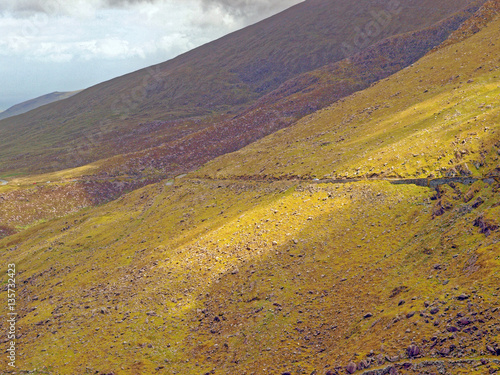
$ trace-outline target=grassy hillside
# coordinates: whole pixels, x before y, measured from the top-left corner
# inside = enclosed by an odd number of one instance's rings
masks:
[[[472,35],[478,32],[487,24],[496,17],[500,10],[500,5],[497,1],[491,0],[483,4],[479,11],[472,17],[471,17],[444,42],[439,48],[442,48],[466,39]]]
[[[235,153],[229,154],[210,163],[200,172],[212,177],[229,178],[240,176],[261,176],[275,177],[295,175],[308,178],[335,177],[414,177],[498,174],[499,144],[499,62],[497,57],[500,51],[497,42],[499,23],[497,19],[466,41],[432,53],[413,65],[367,89],[303,119],[290,128],[280,131]]]
[[[430,0],[416,2],[408,0],[387,4],[366,0],[354,3],[347,0],[309,0],[269,19],[208,44],[162,64],[106,82],[86,90],[62,103],[57,103],[0,122],[0,173],[24,172],[46,172],[84,165],[97,160],[119,154],[134,152],[173,141],[212,125],[225,117],[232,117],[257,99],[275,89],[284,82],[300,74],[341,60],[390,36],[426,28],[440,21],[474,1],[470,0],[443,0],[437,4]]]
[[[200,165],[221,155],[235,151],[281,129],[288,127],[304,116],[323,108],[356,91],[364,89],[371,84],[396,72],[416,61],[444,40],[466,20],[479,9],[475,4],[463,11],[455,14],[429,28],[388,38],[346,59],[303,74],[284,83],[280,87],[256,101],[251,107],[230,119],[219,121],[213,125],[175,141],[155,148],[119,156],[106,161],[98,162],[100,173],[115,175],[125,174],[140,175],[145,171],[175,175],[197,169]],[[125,143],[130,144],[131,140],[126,139]]]
[[[337,184],[317,184],[289,179],[294,176],[375,177],[470,174],[497,176],[500,143],[498,114],[500,18],[496,17],[473,36],[444,47],[398,73],[239,151],[216,159],[194,174],[141,188],[104,205],[46,222],[0,240],[0,264],[16,263],[18,272],[18,370],[52,374],[330,374],[483,374],[500,372],[500,316],[498,311],[500,287],[500,182],[443,185],[435,189],[377,181]],[[264,181],[224,181],[254,178]],[[6,321],[0,321],[0,329],[6,331]]]
[[[35,223],[70,213],[115,199],[126,192],[168,176],[170,177],[198,169],[201,165],[221,155],[235,151],[265,136],[291,125],[301,118],[377,81],[394,73],[416,61],[432,48],[439,44],[478,10],[482,1],[476,2],[430,27],[384,39],[346,59],[294,77],[261,98],[240,113],[225,120],[215,116],[210,121],[199,119],[146,122],[128,134],[116,130],[116,136],[119,140],[111,146],[116,153],[144,148],[144,139],[164,145],[142,151],[117,156],[78,168],[35,176],[19,177],[19,173],[2,175],[11,181],[8,186],[0,187],[0,199],[4,202],[0,208],[0,225],[3,229],[3,235],[24,229]],[[96,136],[77,146],[70,158],[76,156],[87,162],[83,155],[94,153],[100,138]],[[50,169],[61,163],[66,164],[65,156],[58,152],[57,163],[49,152],[37,161]],[[161,133],[166,127],[177,136]]]
[[[15,105],[8,109],[0,113],[0,120],[10,117],[19,115],[48,104],[61,100],[68,98],[76,94],[81,91],[74,91],[72,92],[56,92],[39,97],[19,104]]]
[[[174,186],[157,185],[140,190],[106,206],[45,224],[1,241],[3,262],[16,262],[19,273],[19,369],[39,369],[41,373],[60,374],[88,373],[147,374],[158,372],[167,374],[232,373],[325,373],[329,369],[342,368],[352,361],[371,367],[401,366],[408,361],[407,349],[413,342],[419,347],[420,355],[450,369],[455,359],[471,360],[466,373],[483,374],[486,367],[479,359],[496,368],[487,347],[498,343],[498,230],[486,234],[475,222],[486,219],[490,228],[498,227],[498,184],[444,189],[454,208],[433,220],[434,193],[425,188],[393,186],[386,183],[311,186],[277,183],[260,185],[256,183],[225,184],[193,181]],[[466,195],[484,201],[477,209],[461,198]],[[433,368],[417,358],[415,365]],[[456,300],[464,293],[466,301]]]

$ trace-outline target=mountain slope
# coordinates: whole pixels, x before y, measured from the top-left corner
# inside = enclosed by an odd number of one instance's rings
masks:
[[[363,0],[355,3],[345,0],[308,0],[278,15],[189,52],[168,62],[109,81],[86,90],[64,102],[41,108],[19,117],[0,121],[0,137],[2,144],[0,150],[0,172],[44,172],[78,166],[121,153],[136,151],[178,139],[217,122],[224,116],[233,116],[260,97],[276,88],[282,83],[300,74],[343,59],[349,54],[358,52],[390,36],[429,27],[472,2],[467,0],[443,0],[437,5],[431,0],[416,3],[410,0],[386,4],[371,0]],[[158,137],[150,137],[140,132],[136,136],[135,149],[119,147],[123,136],[133,134],[143,124],[158,120]],[[190,122],[174,121],[191,117]],[[79,148],[83,143],[87,149]]]
[[[393,173],[414,177],[446,163],[446,172],[472,160],[480,161],[472,172],[479,177],[491,173],[500,157],[499,146],[498,91],[500,20],[498,16],[473,36],[432,53],[402,71],[236,153],[220,157],[196,173],[201,177],[246,178],[283,177],[284,181],[214,181],[189,175],[172,182],[164,181],[127,194],[113,202],[33,227],[0,240],[2,264],[16,263],[18,271],[18,348],[18,370],[62,375],[79,373],[112,374],[353,374],[483,374],[500,372],[500,273],[500,183],[494,179],[466,185],[457,183],[442,184],[435,189],[377,181],[318,184],[286,178],[293,176],[307,177],[327,173],[378,173],[379,177]],[[373,171],[357,168],[364,160]],[[401,157],[414,152],[404,166]],[[0,329],[8,329],[4,319]]]
[[[498,230],[487,237],[473,223],[482,214],[494,221],[497,187],[475,186],[475,199],[481,196],[484,205],[464,215],[465,202],[456,201],[454,210],[432,221],[432,192],[424,188],[392,186],[384,183],[296,187],[284,184],[238,184],[188,182],[172,187],[152,186],[103,207],[32,229],[27,240],[15,235],[1,242],[10,251],[4,261],[16,261],[21,283],[18,297],[24,301],[19,308],[19,369],[36,369],[57,375],[85,372],[126,374],[175,373],[183,374],[216,373],[312,373],[326,374],[328,368],[340,370],[352,360],[370,367],[401,367],[407,360],[406,350],[414,341],[425,356],[456,374],[446,363],[455,359],[471,359],[471,364],[481,366],[480,358],[490,360],[486,346],[495,345],[500,319],[496,313],[498,286]],[[468,318],[483,333],[480,339],[459,325],[457,314]],[[458,327],[452,340],[446,327]],[[436,354],[452,346],[457,348],[444,355]],[[455,299],[462,294],[469,296],[464,303]],[[437,337],[438,346],[432,346],[431,337]]]
[[[321,109],[354,92],[366,88],[371,84],[396,72],[416,61],[434,47],[442,42],[454,30],[478,10],[478,6],[474,5],[466,10],[453,15],[429,28],[388,38],[346,59],[300,75],[286,82],[275,90],[261,98],[246,110],[230,119],[218,122],[212,126],[170,143],[141,152],[128,154],[98,163],[106,174],[128,174],[137,175],[146,170],[162,171],[174,175],[194,170],[204,163],[218,156],[235,151],[265,136],[287,127],[306,115]],[[133,141],[125,136],[123,142],[128,145]]]
[[[19,104],[15,105],[8,109],[0,113],[0,120],[10,117],[16,116],[28,112],[32,110],[48,104],[68,98],[80,92],[81,91],[75,91],[71,92],[56,92],[39,97]]]
[[[432,48],[440,43],[478,10],[478,4],[473,4],[465,9],[428,28],[385,39],[345,60],[300,75],[287,81],[275,90],[263,96],[248,108],[232,118],[219,121],[214,125],[162,146],[100,161],[79,169],[11,180],[10,186],[0,190],[0,197],[3,201],[0,211],[0,223],[5,229],[5,233],[24,229],[34,223],[109,201],[126,192],[168,176],[178,175],[197,169],[203,164],[218,156],[235,151],[255,141],[280,129],[288,127],[307,114],[323,108],[355,91],[361,90],[376,81],[386,77],[415,62]],[[112,145],[115,150],[141,149],[137,139],[143,135],[160,142],[161,122],[144,123],[129,135],[122,135],[118,144]],[[76,155],[81,151],[92,149],[86,143],[75,150]],[[181,127],[186,123],[172,121],[169,126]]]
[[[452,45],[444,52],[440,50],[427,56],[411,67],[404,70],[366,90],[341,101],[326,109],[303,119],[292,127],[274,134],[239,151],[218,159],[202,170],[212,176],[231,178],[237,176],[277,176],[295,175],[306,177],[331,177],[335,178],[384,176],[389,177],[415,177],[496,174],[497,167],[498,117],[498,61],[496,57],[498,47],[495,43],[495,23],[489,23],[482,32],[483,38],[471,37],[466,44],[457,44],[454,50]],[[477,45],[471,45],[469,40],[476,40]]]
[[[469,19],[457,30],[448,38],[446,42],[441,45],[440,48],[450,45],[463,40],[476,33],[480,30],[493,19],[495,18],[500,11],[500,4],[495,1],[487,1],[475,15]]]

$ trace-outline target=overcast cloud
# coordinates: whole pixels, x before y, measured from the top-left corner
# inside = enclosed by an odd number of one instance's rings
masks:
[[[55,91],[69,91],[84,88],[115,77],[174,57],[186,51],[283,10],[302,1],[300,0],[57,0],[0,0],[0,111],[14,104]]]

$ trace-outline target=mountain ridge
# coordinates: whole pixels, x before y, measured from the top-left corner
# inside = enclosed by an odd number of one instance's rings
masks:
[[[81,89],[76,91],[68,92],[55,92],[38,97],[15,105],[9,108],[4,111],[0,112],[0,120],[11,117],[23,114],[40,107],[58,101],[66,99],[82,91]]]
[[[300,121],[286,132],[280,131],[237,152],[218,159],[209,169],[213,175],[224,176],[224,170],[240,170],[231,172],[225,176],[257,173],[274,160],[273,174],[286,175],[290,169],[295,173],[302,171],[299,175],[322,178],[324,174],[329,174],[323,167],[328,164],[336,165],[332,178],[341,178],[346,175],[361,177],[374,174],[397,177],[414,177],[432,174],[436,176],[466,174],[474,174],[476,170],[484,168],[486,159],[494,155],[495,141],[494,131],[478,133],[479,141],[469,142],[474,144],[473,149],[459,156],[450,151],[439,150],[439,145],[428,145],[419,146],[417,151],[409,152],[418,148],[410,143],[418,137],[418,127],[424,124],[429,127],[437,121],[443,121],[443,131],[452,118],[458,123],[454,126],[470,127],[470,120],[459,113],[471,113],[470,109],[457,110],[458,114],[453,116],[454,107],[449,103],[453,102],[459,108],[469,105],[461,102],[461,97],[481,98],[486,99],[495,94],[495,72],[498,63],[490,56],[483,52],[477,57],[483,59],[484,65],[474,59],[467,61],[468,52],[462,54],[457,50],[455,59],[462,62],[461,76],[455,76],[453,70],[447,70],[447,65],[442,65],[441,71],[433,72],[434,66],[425,66],[426,71],[433,73],[427,75],[420,72],[412,78],[407,72],[410,68],[403,69],[390,78],[379,81],[376,85],[391,93],[384,103],[367,94],[378,92],[379,88],[371,88],[342,100],[325,110],[320,111]],[[384,140],[384,126],[393,126],[393,131],[397,130],[399,112],[391,108],[391,102],[401,102],[399,97],[403,93],[388,82],[397,82],[398,77],[405,77],[407,86],[404,98],[410,109],[413,100],[417,103],[423,98],[427,98],[425,104],[418,104],[415,109],[402,111],[408,122],[414,124],[416,133],[408,126],[400,132],[409,136],[408,140],[403,140],[408,150],[404,154],[392,155],[391,148]],[[356,155],[361,166],[353,167],[353,159],[342,159],[356,153],[351,148],[358,146],[364,137],[359,129],[370,129],[368,134],[374,140],[375,129],[380,138],[377,145],[373,144],[370,156]],[[487,104],[478,103],[475,110],[480,113],[481,123],[495,121],[498,110],[493,102],[489,99]],[[320,117],[324,131],[317,131],[323,135],[314,140],[308,137],[307,132],[298,130],[307,128],[307,123],[319,124]],[[484,72],[484,78],[489,84],[483,83],[491,92],[474,92],[483,86],[473,83],[478,72]],[[340,148],[346,152],[345,157],[336,152],[327,153],[321,161],[322,147],[335,150],[337,144],[346,142],[346,146]],[[343,112],[353,103],[360,103],[364,101],[366,108],[348,116]],[[439,93],[446,87],[450,87],[459,92],[450,99],[442,98]],[[304,155],[311,155],[309,162],[302,167],[297,163],[303,163],[296,157],[291,157],[298,152]],[[431,170],[415,167],[419,163],[424,167],[428,160],[433,160],[435,165]],[[417,63],[422,64],[437,57],[432,52]],[[240,159],[250,163],[253,167],[244,171]],[[302,141],[295,146],[289,145],[288,137]],[[273,143],[273,156],[270,152],[264,144]],[[496,167],[494,157],[489,161],[492,172]],[[347,171],[340,167],[344,162],[351,167]],[[332,129],[327,128],[332,120],[337,125]],[[328,112],[339,113],[330,119]],[[258,154],[265,150],[266,158]],[[443,133],[440,139],[449,139]],[[492,28],[492,22],[484,28]],[[412,115],[416,120],[410,122]],[[277,157],[279,151],[284,154]],[[455,141],[453,148],[458,148]],[[428,113],[430,107],[434,112]],[[335,155],[340,155],[336,161]],[[316,171],[313,165],[318,165]],[[457,152],[464,151],[465,147]],[[228,163],[230,157],[232,162]]]
[[[62,104],[58,103],[33,111],[18,118],[0,121],[0,136],[4,141],[0,156],[4,164],[0,166],[0,172],[42,172],[79,166],[116,154],[114,143],[119,143],[122,134],[130,134],[143,123],[155,121],[168,122],[183,119],[201,117],[202,122],[189,120],[178,128],[162,128],[162,140],[175,139],[185,132],[194,132],[241,111],[259,97],[295,75],[344,58],[340,45],[346,41],[354,45],[359,31],[350,27],[353,23],[363,25],[365,33],[374,22],[374,15],[381,12],[390,13],[382,3],[365,0],[353,11],[353,4],[345,0],[309,0],[275,16],[161,64],[111,80],[84,91]],[[405,11],[393,16],[387,25],[379,28],[361,47],[365,48],[390,35],[428,26],[473,2],[472,0],[446,1],[437,6],[429,0],[417,7],[409,0],[398,3]],[[135,151],[158,145],[142,135]],[[80,150],[81,159],[71,157],[82,143],[88,144],[88,151]],[[343,11],[349,18],[338,17]],[[429,9],[424,15],[421,7]],[[289,37],[294,35],[301,35],[296,39]],[[48,154],[51,160],[43,159]]]

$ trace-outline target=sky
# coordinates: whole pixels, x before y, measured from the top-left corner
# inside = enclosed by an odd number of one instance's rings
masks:
[[[0,112],[15,104],[56,91],[72,91],[86,88],[96,84],[151,65],[168,60],[184,52],[277,13],[302,1],[298,0],[0,0]]]

